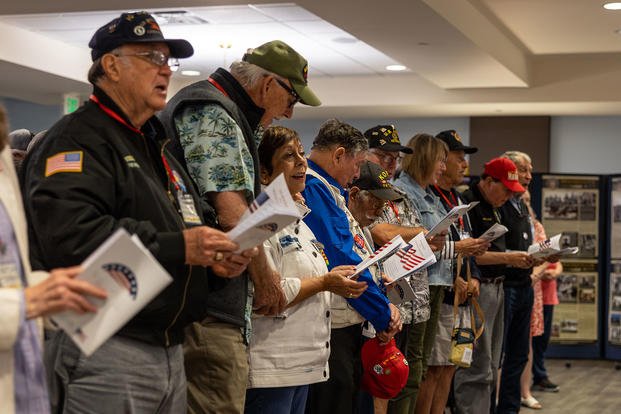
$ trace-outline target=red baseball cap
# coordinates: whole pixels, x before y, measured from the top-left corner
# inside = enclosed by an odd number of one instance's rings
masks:
[[[400,392],[407,382],[409,370],[408,362],[396,346],[394,338],[385,345],[381,345],[376,337],[365,342],[362,348],[361,355],[363,370],[361,385],[363,389],[375,397],[386,399],[394,398]]]
[[[506,188],[513,192],[522,193],[526,191],[524,187],[519,182],[517,168],[513,161],[507,158],[499,157],[491,160],[485,164],[484,175],[487,175],[502,182]]]

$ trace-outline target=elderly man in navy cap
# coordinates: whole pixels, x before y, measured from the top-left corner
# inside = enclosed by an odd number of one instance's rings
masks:
[[[188,41],[165,39],[155,19],[145,12],[125,13],[100,28],[89,42],[93,63],[87,78],[95,87],[89,100],[80,109],[58,121],[25,160],[24,197],[30,219],[31,249],[34,267],[46,269],[80,263],[118,228],[122,227],[139,238],[172,277],[171,284],[89,357],[82,354],[65,333],[56,333],[47,351],[49,370],[57,381],[52,397],[54,408],[65,413],[178,413],[186,411],[186,386],[182,347],[184,325],[203,318],[208,273],[213,272],[221,276],[236,276],[244,270],[253,251],[234,254],[238,246],[221,231],[205,226],[199,200],[188,176],[167,150],[164,130],[154,114],[164,108],[172,68],[177,65],[176,59],[190,57],[194,51]]]

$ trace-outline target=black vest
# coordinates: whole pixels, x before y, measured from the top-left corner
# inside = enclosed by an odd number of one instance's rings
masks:
[[[174,121],[174,117],[185,105],[208,104],[219,104],[233,118],[242,131],[245,141],[254,163],[254,196],[258,195],[260,191],[259,161],[254,133],[263,112],[260,108],[256,107],[238,82],[225,69],[219,69],[210,76],[225,90],[228,96],[207,80],[197,82],[182,89],[168,102],[166,107],[158,116],[164,125],[168,136],[172,141],[169,147],[172,153],[182,164],[187,171],[184,153]],[[209,278],[209,291],[206,302],[206,308],[207,314],[222,321],[245,327],[245,312],[249,275],[245,273],[238,277],[230,279],[213,276]],[[208,203],[206,197],[202,196],[203,202]],[[245,112],[241,109],[245,107],[250,109]]]
[[[527,251],[532,242],[532,235],[530,217],[525,203],[519,199],[520,211],[516,209],[511,200],[507,201],[501,208],[502,224],[506,226],[509,231],[505,234],[506,246],[508,250],[521,251]],[[532,272],[532,268],[524,269],[512,267],[507,267],[506,272],[505,286],[525,286],[531,283],[530,276]]]

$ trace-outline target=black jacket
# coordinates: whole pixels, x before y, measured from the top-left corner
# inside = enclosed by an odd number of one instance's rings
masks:
[[[506,245],[507,249],[514,251],[527,251],[533,240],[531,227],[531,223],[528,209],[521,197],[518,201],[520,211],[514,206],[512,200],[507,201],[500,209],[503,224],[510,230],[505,234]],[[530,276],[532,272],[532,268],[525,269],[512,267],[507,267],[506,272],[505,286],[528,286],[532,283]]]
[[[117,105],[102,91],[96,88],[94,94],[100,103],[118,115],[120,119],[115,119],[92,99],[73,113],[64,117],[49,129],[44,140],[37,145],[25,160],[22,178],[24,202],[29,221],[29,230],[33,267],[47,269],[79,264],[120,226],[137,235],[173,278],[173,282],[122,328],[118,334],[154,344],[171,345],[183,342],[183,327],[192,320],[202,319],[205,314],[200,298],[207,292],[207,268],[185,265],[185,250],[182,230],[190,226],[183,221],[176,199],[177,190],[170,180],[163,163],[163,156],[195,200],[199,200],[190,180],[181,167],[165,148],[163,127],[154,116],[142,127],[142,133],[130,127],[130,123]],[[80,152],[82,161],[81,172],[57,172],[46,177],[46,160],[62,152]]]
[[[479,201],[479,204],[468,212],[472,229],[472,236],[477,238],[481,235],[496,223],[500,223],[501,219],[500,212],[486,201],[483,197],[478,187],[479,180],[473,180],[468,189],[462,194],[463,199],[469,203],[473,201]],[[481,273],[482,279],[494,278],[505,275],[506,266],[502,264],[496,265],[477,265]],[[503,235],[491,242],[491,245],[488,251],[495,252],[506,252],[505,236]]]

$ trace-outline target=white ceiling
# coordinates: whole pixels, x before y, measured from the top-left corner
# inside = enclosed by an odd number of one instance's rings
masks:
[[[196,57],[184,64],[184,68],[209,72],[216,66],[240,57],[246,49],[275,38],[285,40],[309,59],[309,82],[324,104],[318,108],[296,107],[296,118],[349,117],[382,117],[502,115],[621,115],[621,36],[614,31],[621,28],[621,11],[605,11],[601,0],[299,0],[295,3],[275,5],[272,1],[255,1],[251,6],[240,0],[109,0],[105,2],[68,0],[49,2],[23,0],[0,3],[0,95],[47,103],[60,102],[63,92],[89,93],[85,75],[90,63],[86,43],[95,29],[124,10],[189,10],[211,23],[196,27],[196,32],[188,36],[197,51]],[[407,73],[390,73],[384,70],[385,65],[398,62],[410,68]],[[173,38],[181,28],[175,25],[163,25],[164,34]],[[173,90],[195,79],[175,75]],[[232,48],[225,50],[218,45],[231,42]]]

